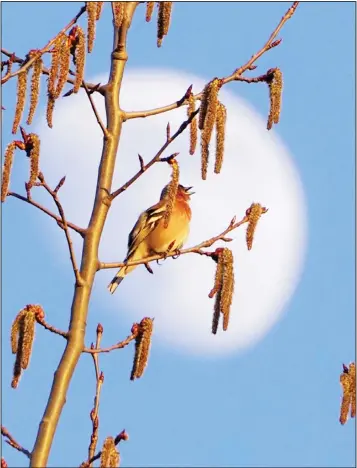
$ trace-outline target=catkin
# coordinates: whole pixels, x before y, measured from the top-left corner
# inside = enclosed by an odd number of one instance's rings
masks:
[[[171,181],[168,187],[166,198],[166,208],[164,216],[164,228],[167,228],[169,223],[175,202],[177,194],[179,182],[179,166],[176,160],[172,159],[169,163],[172,169],[171,176]]]
[[[350,376],[346,373],[342,373],[340,377],[340,382],[342,387],[343,393],[342,399],[341,403],[340,416],[339,420],[342,425],[345,424],[348,418],[348,414],[349,412],[351,399],[350,390]]]
[[[97,4],[96,17],[96,21],[98,21],[100,19],[104,3],[104,1],[100,1],[96,2]]]
[[[39,172],[39,168],[40,146],[40,140],[37,134],[32,133],[28,135],[29,141],[29,149],[28,154],[30,158],[30,176],[28,184],[28,190],[36,183]]]
[[[280,116],[281,110],[281,105],[283,82],[282,71],[278,68],[273,69],[269,69],[267,73],[268,75],[272,74],[272,78],[268,81],[270,100],[270,110],[268,119],[267,128],[269,130],[272,128],[273,124],[278,124]]]
[[[214,173],[219,174],[221,170],[223,162],[224,152],[225,139],[226,117],[227,115],[226,108],[223,104],[219,102],[218,105],[216,119],[216,155]]]
[[[96,27],[97,11],[97,2],[91,1],[87,2],[86,1],[87,21],[87,47],[88,53],[91,53],[93,49],[96,32]]]
[[[194,154],[196,149],[197,143],[197,117],[193,117],[195,118],[191,121],[190,128],[190,145],[189,154],[192,155]],[[195,111],[195,99],[193,94],[191,93],[188,99],[187,116],[190,117]]]
[[[61,45],[63,41],[64,34],[61,34],[56,40],[51,55],[51,64],[49,73],[48,84],[48,94],[55,97],[56,91],[56,82],[59,74],[60,60],[61,55],[60,53]]]
[[[218,105],[218,93],[222,83],[220,79],[214,78],[206,87],[203,93],[203,96],[201,104],[202,112],[200,109],[199,122],[199,127],[201,130],[201,175],[203,180],[206,180],[209,158],[209,146],[214,125],[216,120]]]
[[[16,93],[17,98],[14,121],[12,128],[12,134],[16,134],[19,125],[21,121],[23,112],[25,107],[26,100],[27,86],[27,70],[19,73],[17,83],[17,95]]]
[[[214,287],[209,295],[211,299],[215,294],[215,300],[213,317],[212,322],[212,333],[215,334],[217,333],[219,322],[221,310],[220,311],[221,295],[223,275],[223,267],[222,256],[218,255],[215,277]]]
[[[251,250],[253,244],[254,236],[257,224],[262,214],[267,213],[267,208],[263,207],[258,203],[252,203],[251,207],[247,210],[246,214],[248,218],[248,225],[246,233],[246,241],[248,250]]]
[[[221,299],[220,306],[221,312],[223,316],[223,330],[226,331],[228,327],[231,306],[233,297],[234,289],[234,274],[233,255],[230,249],[224,248],[222,253],[223,267],[222,285],[221,294]]]
[[[114,25],[118,28],[120,28],[122,24],[124,16],[125,6],[125,2],[114,2],[112,3],[113,7]]]
[[[2,175],[1,194],[1,202],[5,201],[10,185],[10,181],[11,173],[13,162],[15,150],[16,147],[15,142],[12,142],[7,145],[5,152],[4,159],[4,163]]]
[[[170,23],[172,10],[172,6],[173,2],[160,1],[158,4],[158,9],[157,32],[157,47],[161,47],[164,36],[168,34]]]
[[[30,107],[28,117],[26,122],[29,126],[32,122],[38,104],[40,92],[40,80],[42,73],[43,64],[42,57],[39,57],[34,63],[32,69],[31,88]]]
[[[85,58],[85,35],[83,30],[78,25],[76,33],[75,57],[74,61],[76,66],[75,82],[73,90],[74,93],[77,93],[81,87],[84,76]],[[102,1],[97,3],[103,3]]]
[[[59,65],[58,80],[56,88],[53,96],[56,100],[59,97],[67,81],[69,69],[70,69],[71,52],[71,45],[69,39],[66,35],[63,35],[62,40],[59,47]]]
[[[146,22],[150,22],[151,20],[154,8],[155,2],[146,2]]]
[[[48,98],[46,113],[46,117],[48,125],[51,129],[53,126],[53,113],[55,105],[55,100],[53,96],[49,95]]]
[[[349,367],[349,371],[348,373],[350,377],[350,383],[351,403],[351,418],[354,418],[356,415],[356,374],[355,363],[350,363]]]
[[[134,359],[133,366],[130,379],[133,380],[142,376],[145,369],[147,365],[149,354],[151,342],[151,337],[153,329],[153,319],[146,317],[139,324],[140,329],[135,341],[135,354]]]
[[[22,370],[27,368],[30,360],[35,334],[35,323],[36,325],[35,312],[32,305],[28,305],[18,313],[13,323],[11,331],[11,343],[12,351],[16,356],[13,372],[13,377],[11,385],[13,388],[17,388],[21,375]]]
[[[217,264],[214,286],[209,295],[210,298],[215,297],[214,311],[212,323],[212,333],[216,335],[218,328],[220,315],[223,314],[223,330],[226,331],[228,327],[230,311],[234,289],[234,262],[233,255],[230,249],[226,248],[220,248],[216,250],[217,256],[216,260]]]
[[[100,468],[114,468],[119,467],[120,459],[119,453],[116,448],[114,438],[112,437],[107,437],[103,444],[101,456],[100,461]]]

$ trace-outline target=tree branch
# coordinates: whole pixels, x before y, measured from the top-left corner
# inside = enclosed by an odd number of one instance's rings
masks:
[[[56,328],[45,321],[44,318],[40,318],[37,313],[36,318],[36,320],[38,324],[39,324],[47,330],[59,335],[66,339],[68,339],[68,333]]]
[[[145,165],[143,165],[142,161],[141,156],[139,156],[141,168],[133,177],[122,186],[111,194],[111,200],[113,200],[119,195],[126,190],[145,172],[154,164],[160,161],[160,157],[167,148],[180,134],[184,132],[184,131],[199,111],[199,109],[192,113],[188,119],[184,122],[181,125],[174,135],[167,139],[164,144],[156,154],[150,161],[150,162]]]
[[[21,64],[27,61],[23,59],[10,52],[5,49],[2,48],[0,52],[10,58],[13,56],[13,63],[17,63]],[[94,91],[98,92],[103,95],[104,94],[101,88],[102,87],[98,87],[98,84],[88,83],[83,82],[81,86],[82,87],[84,88],[84,83],[90,91],[94,92]],[[49,75],[50,72],[48,68],[44,67],[42,69],[42,74],[47,75]],[[75,84],[75,80],[70,78],[67,78],[66,82],[73,85]]]
[[[46,44],[43,48],[38,51],[38,54],[34,54],[34,56],[24,61],[22,66],[15,72],[6,77],[1,80],[1,84],[3,84],[20,73],[28,70],[35,61],[46,52],[48,52],[53,44],[54,44],[57,38],[63,33],[64,33],[75,24],[81,15],[86,11],[86,7],[84,5],[77,14],[58,34]]]
[[[73,245],[69,231],[67,222],[62,205],[58,197],[58,190],[64,182],[64,179],[58,184],[55,190],[51,189],[46,182],[42,173],[37,176],[40,180],[41,184],[52,197],[56,205],[60,215],[68,246],[71,260],[72,266],[76,280],[76,285],[83,285],[83,280],[80,275],[75,256]]]
[[[107,140],[108,136],[108,132],[106,128],[101,119],[92,97],[92,95],[84,81],[83,81],[82,85],[84,88],[91,105],[93,111],[97,121],[103,133],[105,139],[106,138]]]
[[[131,341],[135,340],[136,337],[138,333],[138,330],[137,332],[130,335],[124,340],[110,347],[106,348],[84,348],[83,351],[85,353],[95,354],[100,353],[107,353],[117,349],[121,349],[127,346]]]
[[[31,452],[30,452],[19,444],[12,436],[7,429],[3,426],[1,426],[1,432],[2,436],[6,438],[6,442],[11,446],[28,457],[29,458],[31,458]]]
[[[23,196],[17,193],[13,192],[8,192],[8,195],[23,201],[37,208],[42,211],[55,220],[56,220],[57,224],[64,230],[64,226],[63,226],[61,217],[58,216],[49,210],[47,208],[36,202],[31,198],[30,199]],[[79,234],[80,234],[83,238],[87,230],[67,221],[67,226],[78,233]]]
[[[123,262],[106,263],[102,262],[99,263],[99,269],[104,269],[119,268],[124,266],[128,266],[144,264],[156,260],[165,259],[171,257],[179,256],[190,253],[195,253],[201,255],[211,256],[213,252],[207,252],[202,250],[203,248],[207,248],[212,246],[215,242],[221,240],[227,242],[231,241],[231,239],[226,239],[225,236],[229,233],[248,221],[248,216],[244,216],[242,220],[236,223],[235,222],[235,218],[233,218],[229,226],[221,233],[207,240],[200,243],[195,246],[177,251],[174,251],[163,254],[158,254],[147,257],[140,260],[132,261],[127,263]]]
[[[92,354],[95,369],[96,379],[96,390],[94,400],[94,406],[90,413],[90,417],[92,422],[92,431],[89,448],[88,449],[88,460],[91,460],[95,452],[98,439],[99,423],[99,405],[101,389],[104,381],[104,373],[99,371],[99,363],[98,354]],[[96,344],[91,346],[92,349],[99,349],[102,336],[103,332],[103,328],[101,324],[98,324],[96,334],[97,332]],[[91,464],[89,461],[89,467]]]
[[[123,118],[120,106],[120,90],[126,62],[128,58],[126,49],[127,35],[138,2],[126,2],[123,22],[119,30],[114,27],[113,49],[111,55],[111,69],[108,83],[103,87],[107,119],[107,129],[109,137],[103,140],[103,148],[98,173],[96,193],[91,217],[84,240],[80,273],[84,281],[83,286],[76,283],[72,305],[68,339],[66,347],[58,367],[55,373],[49,399],[39,427],[38,432],[31,459],[31,467],[41,467],[46,466],[54,436],[65,401],[70,382],[84,347],[84,340],[89,301],[94,280],[98,267],[98,249],[110,205],[110,197],[111,189]]]
[[[233,81],[243,81],[254,82],[240,79],[241,75],[246,71],[250,69],[257,60],[259,58],[267,51],[279,45],[282,41],[276,41],[274,44],[274,40],[284,25],[293,15],[299,3],[296,0],[281,19],[279,23],[270,36],[268,40],[262,48],[255,54],[244,65],[237,69],[229,76],[222,78],[223,85]],[[150,110],[126,112],[124,118],[126,120],[137,118],[143,118],[164,113],[188,104],[187,99],[183,101],[177,101],[171,104]],[[194,96],[196,100],[201,100],[204,91],[202,91]]]

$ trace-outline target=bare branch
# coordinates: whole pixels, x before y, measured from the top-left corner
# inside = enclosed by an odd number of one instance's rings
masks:
[[[92,97],[92,94],[88,88],[84,81],[83,80],[82,85],[84,88],[89,100],[93,111],[97,121],[102,131],[105,138],[108,138],[109,134],[102,120],[101,119]]]
[[[190,248],[184,249],[178,251],[174,251],[163,254],[159,254],[144,258],[140,260],[133,261],[125,263],[123,262],[108,263],[100,262],[99,269],[104,269],[119,268],[123,266],[127,266],[143,264],[156,260],[165,259],[171,257],[181,256],[181,255],[190,253],[194,253],[207,256],[212,256],[212,252],[207,252],[202,250],[203,248],[207,248],[212,246],[216,241],[222,240],[227,242],[226,237],[225,239],[226,234],[234,230],[240,226],[248,221],[248,217],[244,216],[242,220],[236,223],[231,224],[221,233],[217,235]]]
[[[138,333],[138,330],[137,332],[130,335],[124,340],[110,347],[106,348],[84,348],[83,351],[85,353],[95,354],[100,353],[107,353],[117,349],[121,349],[127,346],[131,341],[135,340],[136,337]]]
[[[56,220],[58,225],[63,229],[64,229],[63,223],[61,218],[49,210],[45,207],[31,199],[32,198],[27,198],[17,193],[13,192],[8,192],[8,195],[23,201],[37,208],[42,211],[55,220]],[[80,227],[74,224],[67,221],[67,226],[78,233],[79,234],[80,234],[83,238],[86,232],[86,229]]]
[[[89,463],[88,466],[92,466],[90,461],[93,457],[95,452],[98,439],[99,423],[99,405],[101,389],[104,381],[104,374],[99,369],[99,359],[98,354],[92,354],[95,369],[96,379],[96,388],[94,400],[94,406],[90,413],[90,417],[92,422],[92,432],[89,445],[88,452],[88,459]],[[103,332],[103,326],[100,324],[98,324],[96,332],[97,335],[95,347],[92,342],[91,349],[99,349],[102,336]]]
[[[6,438],[6,442],[11,446],[28,457],[29,458],[31,458],[31,452],[30,452],[19,444],[12,436],[7,429],[3,426],[1,426],[1,432],[2,436]]]
[[[51,332],[59,335],[66,339],[68,339],[68,333],[54,327],[46,322],[45,319],[36,314],[35,318],[36,318],[37,323],[39,324],[46,329]]]
[[[244,65],[237,69],[229,76],[222,78],[223,85],[233,81],[246,81],[241,79],[240,78],[243,73],[248,70],[251,70],[253,65],[264,53],[280,44],[282,40],[274,41],[280,31],[284,25],[294,14],[299,2],[294,2],[292,5],[282,18],[279,23],[270,36],[268,40],[262,48],[255,54]],[[125,112],[125,120],[137,118],[143,118],[164,113],[173,110],[182,106],[188,104],[188,97],[184,100],[180,100],[168,105],[153,109],[144,111]],[[204,91],[202,91],[194,96],[196,100],[200,100]],[[247,81],[248,82],[255,82],[253,81]]]
[[[112,201],[119,195],[126,190],[146,171],[154,164],[160,161],[160,157],[167,148],[180,134],[184,132],[184,131],[200,110],[198,109],[193,113],[192,113],[188,119],[184,122],[181,125],[174,135],[167,139],[165,143],[151,160],[146,165],[142,165],[139,171],[128,181],[121,187],[115,191],[110,195]],[[142,159],[139,158],[141,163]],[[177,153],[174,154],[177,155]]]

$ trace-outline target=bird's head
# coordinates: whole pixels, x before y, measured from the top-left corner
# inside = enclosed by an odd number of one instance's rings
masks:
[[[177,196],[176,196],[178,200],[189,201],[192,194],[196,193],[192,191],[193,186],[189,187],[184,187],[182,184],[178,185]],[[160,199],[163,199],[166,195],[168,191],[169,187],[170,184],[167,184],[162,191]]]

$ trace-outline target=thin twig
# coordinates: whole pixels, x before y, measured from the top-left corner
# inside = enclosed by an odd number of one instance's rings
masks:
[[[97,121],[99,125],[100,126],[104,136],[107,139],[109,137],[109,133],[102,120],[101,119],[96,107],[93,99],[91,93],[88,88],[84,81],[81,83],[85,90],[91,105],[93,111],[95,115]]]
[[[111,200],[115,199],[116,197],[126,190],[146,171],[154,164],[160,161],[160,157],[167,148],[188,126],[200,110],[198,109],[192,113],[188,119],[184,122],[181,125],[174,135],[167,139],[165,143],[151,160],[146,165],[142,165],[139,171],[128,181],[121,187],[115,191],[110,196]]]
[[[80,275],[76,260],[72,242],[68,227],[68,224],[64,212],[62,205],[59,200],[58,193],[50,188],[46,182],[42,173],[38,175],[41,184],[52,197],[56,205],[60,215],[68,246],[70,254],[70,257],[74,273],[76,279],[76,283],[79,285],[83,284],[83,281]]]
[[[1,434],[6,438],[6,442],[11,446],[20,452],[24,454],[29,458],[31,458],[31,452],[26,449],[19,444],[12,436],[7,429],[3,426],[1,426]]]
[[[107,353],[117,349],[121,349],[125,347],[131,342],[135,339],[138,333],[136,332],[137,333],[133,333],[130,335],[124,340],[110,347],[106,348],[84,348],[83,351],[85,353],[95,354],[100,353]]]
[[[125,263],[123,262],[108,263],[100,262],[99,265],[99,269],[104,269],[119,268],[123,266],[127,266],[144,264],[155,260],[164,259],[171,257],[181,256],[181,255],[190,253],[194,253],[207,256],[212,256],[212,252],[207,252],[202,250],[203,248],[207,248],[212,246],[215,242],[220,240],[228,242],[232,239],[226,239],[225,236],[228,233],[234,230],[240,226],[248,221],[248,217],[244,216],[242,220],[236,223],[234,221],[234,217],[233,219],[228,227],[220,234],[200,243],[190,248],[184,249],[177,251],[170,252],[163,254],[159,254],[144,258],[140,260],[133,261]]]
[[[239,78],[243,73],[251,68],[254,63],[267,51],[279,45],[281,41],[274,41],[283,26],[294,14],[299,2],[294,2],[292,5],[282,18],[264,46],[255,54],[251,57],[249,61],[239,68],[235,70],[232,74],[227,77],[222,78],[222,85],[226,84],[233,81],[246,81]],[[171,104],[157,108],[149,110],[129,112],[125,112],[124,120],[127,120],[137,118],[143,118],[164,113],[188,104],[187,99],[183,101],[177,101]],[[196,100],[200,100],[204,91],[202,91],[194,96]],[[248,82],[254,82],[252,81],[247,81]]]
[[[1,53],[9,57],[13,56],[14,55],[13,63],[17,63],[21,64],[27,61],[23,59],[2,48]],[[104,95],[104,91],[96,84],[85,82],[85,84],[90,91],[93,92],[98,92],[103,95]],[[50,71],[48,68],[44,67],[42,69],[42,74],[47,75],[49,75]],[[67,77],[67,83],[74,85],[75,84],[75,80]],[[84,83],[80,86],[84,88]],[[68,73],[72,74],[70,70],[70,72]],[[76,74],[74,73],[73,73],[74,76]]]
[[[61,218],[49,210],[45,207],[31,199],[25,197],[17,193],[13,192],[8,192],[8,195],[23,201],[37,208],[42,211],[55,220],[56,220],[58,225],[63,229],[64,229]],[[67,221],[67,226],[78,233],[79,234],[80,234],[83,238],[86,232],[86,229],[80,227],[74,224]]]
[[[25,71],[30,68],[35,61],[45,53],[49,51],[51,47],[56,41],[59,36],[64,33],[76,23],[79,18],[86,10],[86,6],[83,6],[77,14],[58,34],[45,45],[42,49],[38,50],[38,53],[24,62],[22,66],[15,72],[9,75],[6,79],[2,79],[1,84],[3,84],[20,73]]]
[[[94,406],[90,414],[90,416],[92,423],[92,431],[89,448],[88,449],[88,466],[92,466],[90,461],[93,457],[95,452],[98,439],[99,423],[99,405],[101,388],[104,381],[104,374],[99,369],[99,358],[98,354],[92,354],[95,369],[96,381],[96,390],[94,400]],[[98,324],[96,332],[97,334],[95,347],[92,343],[92,349],[99,349],[102,336],[103,332],[103,328],[101,324]]]
[[[56,328],[53,326],[49,324],[43,319],[36,316],[36,320],[38,324],[39,324],[47,330],[59,335],[66,339],[68,338],[68,333]]]

